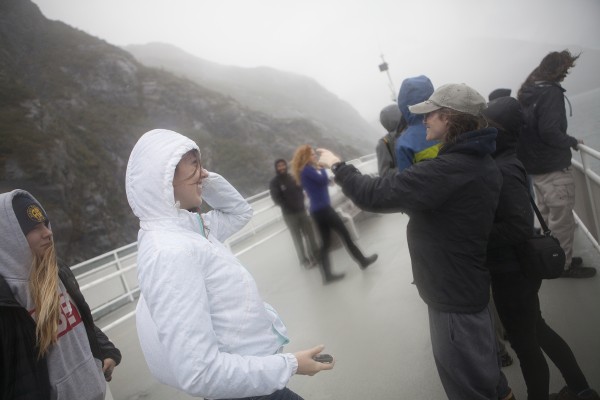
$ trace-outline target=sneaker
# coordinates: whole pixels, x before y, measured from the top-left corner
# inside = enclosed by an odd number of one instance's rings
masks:
[[[571,262],[571,268],[576,267],[574,268],[582,266],[583,262],[582,258],[580,257],[572,257]]]
[[[374,254],[370,256],[365,258],[364,260],[360,262],[360,268],[364,270],[366,268],[377,260],[378,256],[377,254]]]
[[[572,266],[562,272],[561,277],[566,278],[588,278],[592,277],[596,275],[596,269],[592,267],[584,267],[582,266],[578,267],[574,267]]]
[[[592,389],[587,389],[579,393],[572,392],[566,385],[559,393],[549,394],[549,400],[600,400],[600,397],[596,391]]]
[[[503,353],[500,357],[501,361],[501,366],[503,367],[507,367],[513,364],[513,360],[509,353],[505,352],[507,353]]]

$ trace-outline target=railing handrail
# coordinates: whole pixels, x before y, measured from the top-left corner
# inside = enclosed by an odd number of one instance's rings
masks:
[[[110,280],[121,279],[127,292],[119,294],[92,309],[92,314],[95,315],[106,310],[111,311],[111,307],[116,308],[122,301],[128,297],[133,301],[139,294],[139,286],[135,285],[130,287],[125,278],[125,274],[136,268],[137,263],[129,260],[136,256],[137,250],[132,249],[137,246],[137,242],[133,242],[70,267],[79,279],[83,280],[106,269],[106,274],[91,281],[82,283],[81,287],[82,291],[89,290]],[[277,222],[282,221],[281,210],[271,200],[270,204],[261,204],[260,208],[254,210],[254,216],[246,227],[233,235],[225,241],[226,246],[231,247],[263,231]],[[257,242],[235,252],[237,257],[288,228],[282,228],[269,233],[268,235]],[[375,159],[375,154],[370,154],[348,162],[360,168]],[[270,197],[270,191],[266,190],[245,199],[252,205]],[[130,317],[135,313],[128,313],[127,315],[107,325],[102,329],[109,329]],[[269,217],[265,220],[259,220],[262,216],[267,214],[277,208],[277,215]],[[129,261],[126,267],[121,267],[122,261]],[[105,259],[108,261],[98,265],[94,264]],[[334,191],[340,191],[337,186],[330,189]],[[85,271],[86,266],[90,267],[90,271]],[[84,268],[82,273],[76,273]],[[261,221],[256,225],[255,220]],[[112,268],[117,268],[113,272]]]
[[[82,285],[82,290],[89,289],[109,280],[119,278],[125,281],[124,274],[136,268],[136,262],[132,263],[126,267],[120,267],[120,263],[134,257],[138,250],[131,251],[132,247],[137,246],[137,241],[129,244],[73,266],[72,269],[79,269],[108,257],[113,257],[109,262],[96,266],[93,270],[77,275],[78,279],[84,278],[112,266],[118,265],[117,271],[111,272],[104,276]],[[255,211],[254,216],[245,230],[241,230],[224,242],[230,247],[256,234],[282,220],[281,213],[264,221],[257,225],[250,225],[256,217],[278,208],[275,204],[268,204]],[[586,166],[586,156],[600,160],[600,152],[581,144],[579,148],[582,154],[583,165],[576,160],[572,160],[573,166],[584,173],[589,186],[592,181],[600,187],[600,176]],[[100,305],[92,310],[93,313],[104,310],[116,305],[128,295],[132,302],[139,293],[139,286],[130,287],[124,282],[128,293],[123,293],[107,302]],[[275,231],[253,244],[237,251],[236,257],[287,229],[284,227]],[[358,168],[375,160],[375,155],[371,154],[349,161]],[[593,190],[588,190],[594,218],[596,222],[596,227],[600,226],[598,219],[598,211],[595,207],[598,203]],[[252,204],[269,197],[269,189],[245,199]],[[106,325],[103,329],[109,329],[119,324],[135,314],[133,311],[111,323]],[[584,228],[584,232],[590,239],[600,253],[600,247],[588,230]],[[585,225],[576,214],[577,221]],[[127,252],[123,257],[119,254],[123,252]],[[337,186],[331,190],[340,190]],[[598,234],[600,238],[600,230]]]

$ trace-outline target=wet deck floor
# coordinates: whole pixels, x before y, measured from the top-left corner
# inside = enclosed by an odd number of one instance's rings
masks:
[[[299,266],[289,233],[285,231],[239,257],[255,277],[264,299],[275,307],[287,325],[291,340],[285,351],[293,352],[323,343],[336,360],[335,368],[312,377],[293,376],[288,386],[307,400],[352,399],[446,399],[432,357],[426,306],[411,283],[412,277],[404,229],[409,218],[401,214],[371,216],[358,224],[360,235],[357,243],[366,254],[379,253],[379,260],[365,271],[359,270],[342,247],[332,251],[333,270],[346,273],[346,279],[324,287],[317,269],[306,270]],[[542,313],[546,320],[571,346],[591,386],[600,389],[600,275],[594,278],[579,280],[559,279],[544,282],[540,293]],[[123,362],[116,370],[110,388],[114,399],[187,399],[191,397],[156,382],[150,375],[139,348],[134,318],[110,330],[109,335],[123,352]],[[581,231],[576,231],[576,255],[583,255],[585,263],[600,269],[600,258]],[[518,399],[526,399],[526,391],[516,357],[514,365],[503,369]],[[551,391],[558,391],[565,383],[556,368],[550,363]],[[127,306],[97,323],[101,327],[132,308]]]

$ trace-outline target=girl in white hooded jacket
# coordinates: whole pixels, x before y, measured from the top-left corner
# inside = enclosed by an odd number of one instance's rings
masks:
[[[199,148],[193,141],[173,131],[158,129],[143,134],[132,151],[126,171],[126,190],[129,203],[134,213],[140,220],[138,239],[138,277],[141,294],[136,310],[137,330],[144,356],[151,372],[159,381],[192,395],[213,399],[243,398],[257,396],[261,399],[296,400],[302,398],[285,387],[293,374],[313,375],[319,371],[333,368],[333,363],[314,362],[313,357],[323,350],[323,345],[292,354],[282,352],[283,345],[289,342],[285,327],[273,308],[262,301],[252,276],[222,242],[245,225],[252,217],[252,208],[222,176],[201,168]],[[198,213],[203,198],[214,210],[204,214]]]

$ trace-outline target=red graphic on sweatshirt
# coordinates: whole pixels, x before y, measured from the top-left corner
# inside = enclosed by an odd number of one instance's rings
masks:
[[[70,298],[66,297],[61,292],[59,301],[60,309],[60,318],[58,326],[58,333],[57,337],[61,337],[73,329],[82,322],[82,320],[77,308],[70,300]]]
[[[59,301],[60,317],[58,325],[58,331],[57,338],[61,337],[73,329],[82,322],[81,316],[76,306],[71,302],[70,297],[66,296],[61,291]],[[35,309],[29,311],[32,318],[37,319],[36,316]]]

